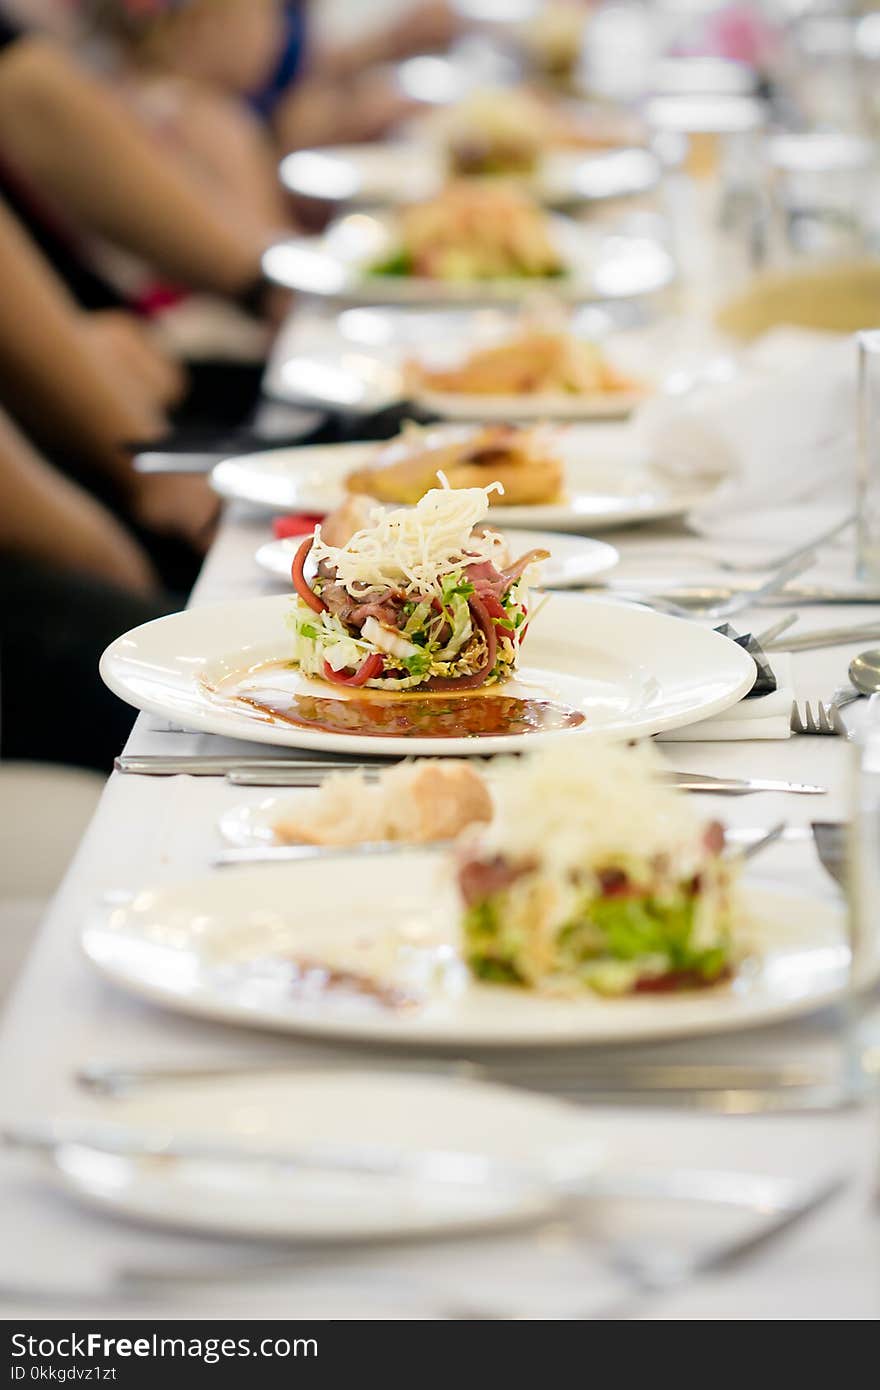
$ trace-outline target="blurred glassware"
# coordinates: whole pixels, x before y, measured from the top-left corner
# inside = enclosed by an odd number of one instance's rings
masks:
[[[644,116],[650,130],[652,143],[660,158],[668,165],[682,164],[693,178],[711,177],[721,171],[722,162],[738,151],[753,155],[766,122],[767,112],[765,103],[753,96],[697,92],[663,93],[650,97],[644,107]]]
[[[741,62],[707,55],[663,57],[653,68],[651,86],[655,96],[673,95],[708,96],[747,96],[755,94],[758,84],[758,76],[753,68]]]
[[[858,458],[857,491],[857,578],[872,583],[880,581],[880,329],[858,333]]]
[[[481,88],[511,85],[521,78],[521,66],[515,55],[499,36],[489,33],[474,33],[465,36],[454,44],[446,55],[418,55],[401,62],[396,68],[396,81],[401,92],[411,100],[431,105],[446,105],[460,100]]]
[[[871,241],[877,209],[877,148],[869,137],[853,133],[813,131],[775,135],[767,143],[771,197],[767,260],[780,264],[803,257],[849,257],[860,254]]]
[[[789,29],[789,47],[786,80],[799,112],[801,122],[807,129],[860,131],[866,128],[870,102],[866,83],[871,65],[863,61],[865,46],[871,45],[871,30],[860,29],[860,19],[844,11],[853,7],[848,5],[826,6],[823,13],[808,12],[795,20]]]
[[[610,0],[597,8],[590,19],[576,80],[580,90],[607,100],[630,104],[642,99],[650,87],[651,75],[659,54],[655,7],[636,0]]]
[[[667,170],[664,193],[674,256],[686,273],[682,280],[688,309],[699,316],[713,306],[721,289],[728,294],[751,274],[760,259],[760,234],[766,219],[767,194],[762,145],[767,117],[767,105],[756,96],[706,93],[669,92],[650,97],[644,106],[644,116],[650,132],[651,145]]]
[[[853,742],[855,750],[851,826],[848,849],[847,879],[849,904],[850,985],[845,1020],[844,1082],[857,1094],[864,1091],[866,1083],[873,1081],[875,1089],[880,1069],[880,1017],[878,1013],[876,992],[870,993],[864,986],[875,978],[880,957],[880,756],[880,695],[870,697],[865,717]]]

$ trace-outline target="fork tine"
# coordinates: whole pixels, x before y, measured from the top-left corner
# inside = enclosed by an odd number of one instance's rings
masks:
[[[833,705],[827,705],[821,701],[816,701],[815,714],[811,702],[805,701],[802,711],[795,700],[792,705],[790,725],[793,733],[812,735],[835,735],[840,733]]]

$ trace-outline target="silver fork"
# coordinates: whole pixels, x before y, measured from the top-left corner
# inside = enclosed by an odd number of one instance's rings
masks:
[[[839,731],[834,722],[833,715],[833,707],[821,701],[816,702],[815,715],[810,701],[805,702],[802,712],[796,700],[792,704],[790,725],[792,732],[798,734],[821,735],[837,735]]]
[[[849,737],[849,733],[840,713],[841,707],[859,697],[856,693],[847,692],[839,696],[835,695],[829,702],[817,701],[814,715],[810,701],[804,702],[803,713],[795,700],[792,704],[790,726],[793,733],[800,734]]]
[[[729,617],[776,594],[816,562],[816,552],[809,551],[790,560],[775,571],[759,587],[695,587],[685,603],[681,601],[685,594],[684,590],[676,591],[674,601],[669,594],[646,592],[610,584],[605,591],[606,596],[622,601],[657,608],[674,616],[686,616],[692,619],[715,619]]]
[[[809,541],[785,552],[759,560],[742,560],[723,558],[718,561],[718,565],[722,570],[735,573],[752,572],[776,568],[792,561],[834,538],[855,523],[855,512],[849,514],[833,526],[812,537]]]

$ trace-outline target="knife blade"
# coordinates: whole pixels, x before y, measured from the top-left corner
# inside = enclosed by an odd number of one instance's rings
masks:
[[[256,775],[275,771],[291,773],[311,769],[321,773],[338,770],[377,769],[391,765],[401,759],[381,758],[368,761],[356,759],[348,760],[316,753],[312,756],[292,758],[256,757],[251,758],[233,755],[201,755],[197,754],[143,755],[122,754],[116,758],[114,766],[119,773],[160,776],[177,775],[183,773],[200,776],[225,776],[234,771],[253,771]]]
[[[223,755],[122,755],[115,760],[116,771],[127,774],[168,776],[173,775],[225,776],[237,786],[318,786],[327,773],[339,771],[377,772],[400,761],[395,759],[364,761],[315,757],[309,758],[247,758]],[[731,778],[670,770],[660,774],[665,784],[681,790],[736,794],[767,791],[800,794],[824,794],[827,789],[818,785],[794,783],[772,779]]]

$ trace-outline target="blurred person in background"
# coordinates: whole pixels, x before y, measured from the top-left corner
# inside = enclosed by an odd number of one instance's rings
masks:
[[[281,231],[291,218],[278,178],[274,145],[262,121],[245,100],[246,94],[260,89],[273,75],[284,38],[283,13],[279,0],[149,0],[81,0],[86,31],[104,40],[100,56],[119,94],[156,138],[233,218],[250,219],[254,227]]]
[[[39,34],[24,33],[0,16],[0,163],[5,181],[22,187],[21,198],[73,232],[86,229],[139,255],[164,274],[182,284],[237,299],[249,295],[260,277],[260,257],[279,229],[241,208],[235,215],[220,209],[141,129],[106,84],[92,77],[58,42]]]
[[[275,170],[276,157],[254,119],[257,115],[270,124],[284,152],[298,146],[375,139],[413,107],[381,66],[416,52],[447,47],[460,23],[447,0],[426,0],[411,5],[384,27],[371,26],[362,36],[344,44],[323,42],[313,31],[307,0],[88,0],[81,0],[86,30],[109,42],[105,55],[136,108],[153,129],[175,143],[197,170],[233,196],[245,196],[264,212],[282,208]]]
[[[358,36],[343,42],[315,32],[318,6],[306,0],[289,0],[284,4],[286,43],[271,83],[253,99],[273,125],[282,153],[304,146],[376,140],[420,105],[399,91],[393,71],[386,67],[413,54],[445,50],[465,25],[449,0],[415,0],[384,24],[369,23]]]
[[[171,343],[176,312],[192,303],[222,307],[220,356],[228,359],[236,330],[247,339],[246,369],[232,380],[231,371],[192,373],[191,396],[200,419],[218,410],[223,423],[233,423],[253,406],[270,331],[286,311],[289,296],[265,283],[261,269],[262,252],[277,236],[278,226],[251,213],[234,211],[142,127],[106,81],[91,74],[63,46],[40,33],[23,33],[0,17],[0,190],[83,308],[127,307],[154,317]],[[121,276],[107,258],[128,259]],[[212,358],[210,340],[206,351],[188,349],[191,355]]]
[[[98,663],[103,648],[124,630],[173,610],[175,604],[163,594],[147,554],[106,508],[55,470],[32,447],[8,417],[0,411],[0,758],[75,764],[107,773],[130,728],[134,714],[110,694],[99,678]]]
[[[118,309],[83,311],[9,210],[0,202],[0,260],[6,271],[5,293],[0,298],[0,401],[59,466],[125,519],[150,550],[166,584],[185,593],[193,583],[215,522],[217,503],[203,478],[143,475],[133,471],[128,445],[133,441],[148,441],[162,437],[168,429],[168,412],[185,390],[186,381],[178,366],[157,347],[143,322]]]

